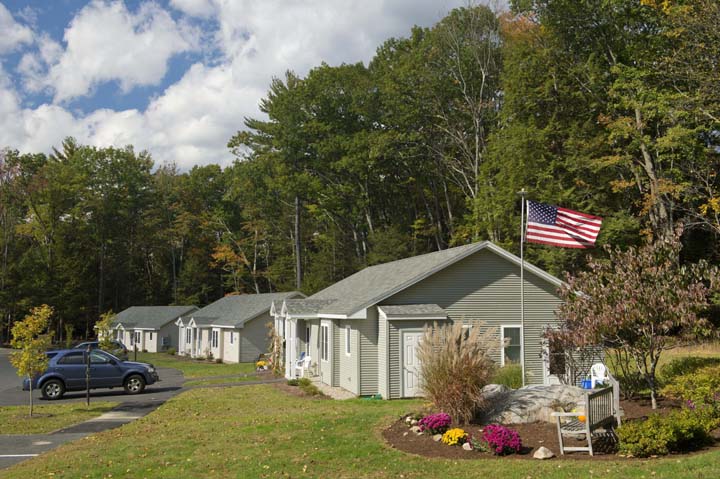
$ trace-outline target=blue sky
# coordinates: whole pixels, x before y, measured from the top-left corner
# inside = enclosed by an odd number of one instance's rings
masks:
[[[157,164],[174,162],[183,170],[197,164],[227,164],[233,160],[225,146],[229,138],[242,126],[244,116],[259,117],[257,106],[273,76],[281,76],[288,68],[302,75],[323,61],[332,65],[369,60],[378,46],[389,37],[407,35],[412,25],[432,26],[452,8],[465,4],[464,0],[140,0],[0,0],[0,105],[0,148],[8,147],[25,152],[46,152],[70,135],[82,142],[98,146],[123,146],[127,144],[150,151]]]

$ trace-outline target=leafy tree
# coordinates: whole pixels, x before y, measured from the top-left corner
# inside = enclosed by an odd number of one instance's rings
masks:
[[[626,350],[631,356],[638,371],[645,380],[651,392],[652,407],[656,408],[657,381],[656,368],[662,352],[688,340],[692,341],[708,335],[713,329],[713,325],[699,313],[709,306],[709,296],[720,289],[720,276],[717,267],[711,267],[704,261],[694,264],[681,265],[678,261],[681,249],[679,229],[674,236],[661,238],[637,248],[631,247],[624,251],[619,248],[606,248],[609,258],[605,260],[590,260],[586,270],[568,278],[560,293],[563,302],[556,313],[563,323],[561,329],[547,331],[549,337],[569,346],[580,347],[601,346]]]
[[[101,315],[99,320],[95,323],[94,327],[99,343],[99,348],[106,351],[110,351],[114,349],[112,342],[112,326],[117,316],[111,311],[107,311]]]
[[[50,348],[52,335],[47,329],[54,309],[47,305],[32,308],[30,312],[22,321],[17,322],[13,325],[12,332],[13,337],[11,343],[12,347],[20,350],[10,354],[10,362],[16,369],[19,376],[28,378],[30,382],[29,394],[30,402],[30,417],[33,413],[33,401],[32,394],[34,377],[47,369],[48,361],[46,351]]]

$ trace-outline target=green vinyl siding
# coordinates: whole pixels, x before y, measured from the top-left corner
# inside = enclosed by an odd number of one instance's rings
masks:
[[[331,357],[332,371],[332,386],[340,386],[340,356],[342,340],[340,334],[340,329],[338,325],[339,321],[334,319],[331,324],[331,334],[333,338],[332,343],[332,353]]]
[[[373,395],[379,392],[378,385],[378,313],[376,307],[372,307],[367,310],[367,318],[353,322],[357,327],[359,339],[358,343],[359,349],[358,375],[360,379],[360,387],[359,394],[363,396]]]
[[[232,330],[239,332],[239,362],[251,362],[256,361],[261,353],[267,353],[268,341],[268,326],[273,320],[269,313],[263,313],[248,321],[243,324],[243,328]]]
[[[378,377],[378,392],[383,398],[388,399],[389,397],[389,372],[388,368],[389,360],[389,346],[388,330],[389,326],[388,322],[385,318],[378,314],[378,342],[377,351]],[[376,311],[377,315],[377,307],[370,308]]]
[[[492,328],[496,346],[492,352],[496,362],[500,364],[500,326],[520,325],[520,289],[519,266],[487,250],[481,250],[446,268],[383,301],[382,304],[436,304],[445,309],[450,320]],[[554,313],[560,302],[554,285],[526,271],[525,280],[525,356],[528,384],[543,384],[542,335],[545,328],[558,323]],[[394,398],[400,397],[399,338],[397,326],[401,321],[391,321],[389,331],[389,363],[388,368],[390,388],[389,397]]]

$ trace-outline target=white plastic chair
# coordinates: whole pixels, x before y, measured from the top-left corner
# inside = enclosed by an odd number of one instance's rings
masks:
[[[594,363],[590,369],[591,389],[595,388],[596,384],[601,383],[605,383],[609,378],[608,372],[606,366],[601,363]]]
[[[296,362],[295,367],[295,377],[300,378],[304,377],[306,371],[310,366],[311,361],[311,357],[303,354]]]

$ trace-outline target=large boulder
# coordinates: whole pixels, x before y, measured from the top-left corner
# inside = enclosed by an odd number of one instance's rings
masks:
[[[513,390],[501,385],[488,385],[483,390],[485,401],[485,407],[483,420],[487,423],[494,422],[506,424],[512,424],[529,423],[538,421],[553,422],[552,412],[558,411],[558,406],[568,407],[584,401],[585,391],[578,387],[563,385],[538,385],[528,386]]]

